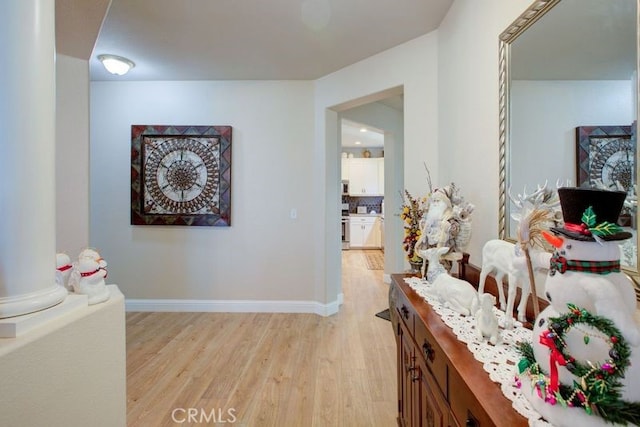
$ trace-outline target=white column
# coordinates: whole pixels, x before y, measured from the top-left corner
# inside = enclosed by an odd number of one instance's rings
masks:
[[[0,19],[0,144],[0,318],[16,316],[48,308],[64,300],[67,290],[55,284],[55,28],[54,0],[2,0]]]

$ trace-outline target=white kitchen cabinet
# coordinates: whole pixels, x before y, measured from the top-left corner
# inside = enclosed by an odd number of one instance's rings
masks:
[[[350,172],[350,165],[349,158],[341,158],[341,180],[349,180],[350,175],[349,170]]]
[[[351,196],[380,196],[384,194],[384,158],[353,158],[349,160],[349,192]],[[382,175],[382,181],[380,178]]]
[[[381,158],[376,158],[378,170],[378,186],[380,194],[384,194],[384,159],[383,157]]]
[[[381,248],[381,229],[380,218],[376,216],[350,216],[350,247],[355,248]]]

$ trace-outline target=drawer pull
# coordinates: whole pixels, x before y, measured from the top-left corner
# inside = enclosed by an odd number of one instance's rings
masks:
[[[412,365],[406,365],[405,363],[406,372],[408,373],[417,371],[417,374],[414,374],[410,376],[411,381],[414,382],[420,379],[420,372],[415,365],[415,357],[412,357],[411,364]]]
[[[403,304],[401,308],[402,313],[404,318],[407,320],[408,320],[409,316],[409,309]]]
[[[481,425],[480,424],[470,411],[468,411],[467,418],[465,423],[465,427],[478,427]]]
[[[425,339],[425,340],[422,347],[426,360],[427,359],[431,362],[433,362],[435,358],[435,352],[431,344]]]
[[[410,364],[405,364],[406,372],[408,373],[417,369],[415,365],[415,356],[412,356],[410,359]]]

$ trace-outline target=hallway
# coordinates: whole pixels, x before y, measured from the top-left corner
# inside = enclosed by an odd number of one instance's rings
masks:
[[[129,426],[194,425],[183,421],[186,409],[191,408],[207,415],[214,412],[230,422],[232,413],[236,425],[249,427],[302,426],[386,427],[396,425],[397,404],[396,349],[391,323],[374,315],[388,306],[387,296],[388,286],[382,282],[382,270],[368,270],[363,251],[343,251],[343,282],[344,302],[338,314],[323,318],[314,314],[260,313],[127,313],[127,421]]]

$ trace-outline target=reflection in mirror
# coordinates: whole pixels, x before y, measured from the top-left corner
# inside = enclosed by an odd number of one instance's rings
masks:
[[[575,186],[604,186],[614,189],[620,184],[629,195],[624,225],[635,235],[622,248],[622,263],[629,272],[637,273],[637,256],[636,210],[634,204],[637,164],[637,148],[635,142],[635,124],[638,115],[637,80],[637,0],[542,0],[534,2],[500,37],[500,219],[500,238],[515,239],[515,224],[510,218],[510,204],[506,193],[509,188],[514,193],[533,190],[546,182],[552,187],[559,183]]]

